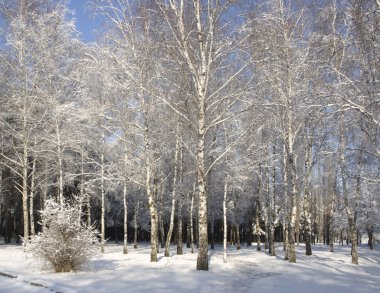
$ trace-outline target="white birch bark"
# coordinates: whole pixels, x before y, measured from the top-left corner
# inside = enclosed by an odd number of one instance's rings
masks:
[[[284,197],[285,201],[284,206],[284,213],[285,215],[283,228],[284,248],[284,260],[289,260],[289,232],[288,234],[289,228],[289,198],[288,193],[289,195],[288,188],[288,166],[287,168],[288,162],[285,148],[285,144],[284,147],[283,157],[284,163],[284,170],[283,175],[284,179]]]
[[[26,245],[27,242],[29,237],[29,223],[28,202],[28,187],[27,183],[28,177],[28,144],[26,126],[27,128],[26,122],[26,118],[24,118],[23,125],[24,130],[23,133],[24,133],[23,138],[23,148],[22,169],[22,193],[23,211],[24,233],[24,238],[23,245]],[[24,107],[25,114],[26,116],[26,107]]]
[[[223,260],[226,264],[227,260],[227,202],[228,182],[228,178],[226,175],[224,182],[223,201]]]
[[[261,234],[260,223],[261,203],[261,180],[262,182],[261,175],[262,177],[261,170],[261,163],[259,166],[259,170],[257,186],[256,200],[255,207],[255,214],[256,240],[257,245],[256,248],[257,251],[261,251]]]
[[[127,181],[128,180],[124,179],[123,186],[123,196],[124,216],[123,220],[124,232],[123,250],[123,254],[127,254],[128,252],[128,247],[127,249],[128,243],[128,207],[127,188]],[[125,153],[125,165],[127,160],[127,155]]]
[[[276,203],[275,199],[276,193],[276,164],[274,159],[275,157],[275,146],[273,146],[273,155],[272,184],[272,192],[270,196],[270,231],[271,237],[270,235],[271,240],[270,247],[270,251],[271,256],[276,256],[275,247],[275,239],[274,235],[275,230],[276,210]]]
[[[162,184],[162,187],[159,196],[159,211],[158,215],[159,219],[159,230],[160,236],[161,248],[164,248],[165,246],[165,233],[163,215],[163,197],[165,190],[165,184]]]
[[[79,226],[82,222],[82,212],[84,197],[84,161],[83,146],[81,149],[81,166],[80,185],[80,192],[78,208],[79,210],[78,220]]]
[[[32,164],[31,176],[30,195],[30,200],[29,204],[30,212],[29,210],[30,218],[30,234],[31,236],[35,235],[35,231],[34,214],[34,201],[35,187],[35,183],[36,163],[36,159],[34,156]]]
[[[92,225],[91,220],[91,199],[90,194],[88,191],[86,194],[86,207],[87,225],[89,228]]]
[[[104,154],[102,149],[101,158],[101,179],[100,177],[101,183],[101,187],[100,185],[101,193],[101,239],[101,246],[100,244],[101,249],[101,253],[104,253],[105,251],[105,199],[104,174]]]
[[[193,216],[194,201],[195,191],[195,184],[193,190],[191,193],[190,213],[189,215],[190,219],[190,231],[191,249],[191,253],[194,253],[194,233]]]
[[[182,205],[181,197],[179,197],[178,206],[178,213],[177,215],[178,219],[177,223],[178,227],[178,236],[177,251],[177,255],[182,255],[183,253],[183,232],[182,213],[182,209],[183,203]]]
[[[166,238],[165,249],[165,257],[169,257],[170,255],[170,244],[174,227],[174,220],[176,204],[176,198],[177,196],[176,192],[177,187],[178,167],[178,161],[180,142],[178,131],[177,130],[176,144],[175,148],[174,165],[174,173],[172,191],[172,195],[171,210],[169,227]]]
[[[304,206],[303,211],[304,209],[305,233],[305,241],[306,255],[312,255],[311,240],[311,214],[310,216],[311,204],[310,184],[309,180],[311,172],[311,160],[312,144],[312,140],[309,142],[307,135],[307,129],[305,135],[306,137],[305,141],[306,145],[306,152],[305,169],[304,192]]]
[[[270,167],[268,169],[266,177],[267,181],[267,185],[268,203],[267,219],[268,221],[267,225],[268,229],[267,233],[268,235],[269,253],[272,257],[276,255],[275,251],[274,238],[274,233],[275,211],[274,203],[275,201],[275,163],[274,159],[275,155],[275,146],[273,146],[272,171]],[[270,178],[272,175],[272,188],[271,190]],[[268,151],[268,158],[270,152]],[[269,150],[269,146],[268,149]]]
[[[62,153],[62,149],[60,133],[58,117],[56,117],[55,125],[56,127],[55,132],[56,130],[57,148],[58,170],[58,199],[62,208],[63,208],[64,204],[63,189],[63,174]]]
[[[150,235],[151,247],[151,253],[150,262],[157,262],[158,260],[157,256],[158,250],[158,214],[157,210],[156,201],[154,197],[154,193],[152,191],[151,180],[152,182],[151,175],[152,170],[150,155],[149,131],[148,124],[148,118],[147,113],[146,106],[144,103],[143,107],[144,121],[144,140],[145,162],[145,186],[148,199],[149,210],[151,219],[151,231]]]
[[[347,184],[346,180],[347,180],[345,156],[344,153],[346,149],[346,140],[344,128],[343,123],[343,118],[341,113],[340,122],[340,164],[342,180],[342,190],[344,202],[344,206],[346,211],[348,221],[349,229],[349,233],[351,240],[351,262],[354,264],[358,264],[357,239],[356,215],[356,211],[351,208],[350,204],[350,200],[348,196]],[[355,195],[353,201],[354,209],[356,206],[356,201],[358,196],[360,192],[360,165],[358,169],[359,174],[356,179],[357,179],[356,189]]]

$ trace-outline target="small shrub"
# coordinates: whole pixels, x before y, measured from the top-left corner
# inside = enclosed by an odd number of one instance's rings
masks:
[[[87,227],[79,221],[80,212],[77,206],[71,206],[67,204],[61,206],[55,202],[51,200],[46,202],[45,210],[41,211],[41,223],[44,230],[31,238],[26,246],[26,252],[31,253],[35,258],[44,262],[52,266],[56,272],[67,272],[79,270],[91,257],[96,252],[97,238],[97,231],[92,227]]]

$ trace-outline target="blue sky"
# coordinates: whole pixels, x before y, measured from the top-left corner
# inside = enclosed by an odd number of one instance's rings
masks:
[[[95,35],[94,31],[99,23],[99,21],[93,20],[91,16],[91,13],[87,10],[85,10],[85,5],[88,0],[69,0],[68,4],[68,8],[73,11],[75,11],[74,17],[76,20],[76,25],[77,29],[81,34],[81,39],[85,42],[91,42],[95,41]]]

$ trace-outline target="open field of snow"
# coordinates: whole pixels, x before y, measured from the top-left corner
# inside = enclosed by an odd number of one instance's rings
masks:
[[[313,246],[313,256],[304,257],[304,245],[297,246],[297,264],[291,264],[283,260],[283,252],[279,245],[276,250],[278,257],[270,257],[265,250],[257,252],[255,246],[245,247],[238,251],[233,246],[229,246],[228,257],[228,263],[223,263],[222,247],[217,245],[215,250],[209,250],[210,262],[208,272],[195,270],[196,260],[196,254],[191,254],[189,250],[184,247],[184,255],[174,255],[168,258],[163,257],[163,250],[159,255],[159,261],[155,263],[149,263],[150,253],[149,244],[142,244],[137,250],[130,247],[128,255],[122,255],[122,246],[110,244],[106,246],[106,253],[94,259],[82,272],[74,273],[54,273],[42,268],[23,253],[21,246],[0,244],[0,272],[16,276],[12,279],[0,276],[0,292],[61,292],[65,293],[80,292],[186,292],[285,292],[300,293],[311,292],[316,293],[321,292],[380,292],[380,246],[376,247],[374,251],[370,251],[367,246],[359,246],[359,265],[351,265],[350,260],[350,246],[335,246],[336,253],[328,253],[328,247],[320,245]],[[29,283],[41,284],[47,288],[33,286]]]

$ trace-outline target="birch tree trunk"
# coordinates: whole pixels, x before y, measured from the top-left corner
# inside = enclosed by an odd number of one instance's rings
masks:
[[[351,260],[353,264],[358,264],[357,241],[356,216],[356,211],[352,211],[350,205],[350,201],[348,197],[348,193],[346,180],[345,161],[345,157],[344,153],[346,148],[346,141],[342,113],[340,119],[340,163],[342,179],[342,189],[345,207],[347,215],[349,227],[349,233],[351,240],[351,254],[352,260]],[[356,195],[360,192],[360,176],[357,176]],[[354,205],[356,204],[355,201],[356,201],[354,198]]]
[[[305,170],[304,191],[304,213],[305,229],[304,233],[305,235],[305,239],[306,255],[312,255],[311,240],[311,219],[310,215],[311,201],[311,196],[309,186],[310,184],[309,180],[311,169],[311,144],[307,147],[306,154]]]
[[[177,186],[178,168],[178,158],[179,154],[180,140],[179,135],[177,130],[176,144],[175,148],[174,167],[174,174],[172,192],[172,202],[170,219],[169,228],[166,238],[165,251],[165,257],[169,257],[170,255],[170,244],[174,227],[174,221],[176,205],[176,190]]]
[[[78,224],[80,225],[82,221],[82,211],[83,201],[85,200],[84,196],[84,161],[83,148],[81,148],[81,166],[80,185],[80,192],[78,208],[79,210],[78,220]]]
[[[197,166],[198,190],[198,230],[199,240],[198,245],[199,245],[196,270],[208,270],[208,225],[207,202],[206,180],[204,156],[205,148],[205,98],[204,94],[205,90],[203,81],[202,83],[203,85],[198,96],[199,109],[198,134]],[[198,16],[199,20],[196,22],[200,25],[200,16]],[[205,68],[201,71],[206,73]],[[201,34],[199,38],[202,38]],[[199,29],[200,33],[202,31]]]
[[[261,202],[261,165],[259,165],[259,172],[257,190],[256,194],[255,215],[256,236],[257,248],[256,246],[257,251],[261,251],[261,235],[260,222]]]
[[[150,235],[151,247],[151,255],[150,262],[158,262],[157,256],[158,250],[158,217],[156,201],[154,197],[154,193],[152,192],[151,181],[151,173],[152,165],[151,167],[150,149],[149,136],[148,119],[146,105],[143,105],[144,125],[144,140],[145,162],[145,186],[148,199],[149,210],[151,219]],[[142,98],[141,100],[145,103]]]
[[[299,246],[300,238],[300,234],[301,210],[301,199],[299,195],[297,193],[296,196],[296,211],[295,228],[295,241],[297,242],[297,246]]]
[[[290,98],[290,90],[291,86],[288,85],[289,94],[286,100],[286,117],[287,125],[286,136],[285,155],[287,162],[285,170],[291,184],[291,188],[290,195],[288,192],[290,209],[289,210],[289,227],[288,236],[289,234],[288,242],[289,240],[288,247],[289,247],[288,254],[289,262],[294,263],[296,262],[295,240],[297,208],[297,203],[296,196],[297,198],[296,179],[296,158],[293,149],[293,130],[292,126],[293,122],[293,112],[291,103]]]
[[[92,225],[91,220],[91,200],[90,193],[88,192],[86,192],[86,205],[87,211],[86,209],[87,223],[87,227],[90,227]]]
[[[224,183],[223,203],[223,260],[226,264],[227,260],[227,200],[228,184],[228,180],[226,175]]]
[[[276,167],[274,159],[276,154],[275,150],[275,146],[273,144],[273,154],[272,185],[272,192],[270,193],[269,208],[270,213],[269,214],[269,223],[270,243],[270,255],[272,256],[276,256],[274,241],[275,241],[274,236],[275,224],[274,226],[276,214],[275,199],[276,191],[275,187],[276,187],[275,181],[276,177]]]
[[[329,180],[329,195],[330,199],[328,215],[329,215],[329,224],[328,222],[329,228],[329,250],[330,252],[334,252],[334,226],[334,213],[335,193],[334,185],[336,181],[336,178]]]
[[[28,188],[27,182],[28,178],[28,146],[27,142],[24,141],[23,148],[22,170],[22,198],[23,206],[24,238],[23,245],[27,245],[26,244],[29,238],[29,223],[28,202],[28,192],[27,194]],[[26,127],[26,122],[25,120],[25,126],[23,127]],[[26,134],[24,131],[24,136],[26,136]]]
[[[159,198],[159,212],[158,216],[159,218],[159,230],[160,238],[161,248],[164,248],[165,246],[165,234],[163,216],[163,198],[165,186],[165,184],[162,184],[162,187]]]
[[[221,45],[219,37],[223,39],[223,29],[219,29],[220,20],[230,8],[230,2],[218,1],[206,1],[196,0],[192,1],[178,0],[155,0],[167,23],[175,43],[168,46],[171,52],[173,47],[177,49],[176,53],[180,56],[179,66],[185,65],[190,77],[191,84],[193,91],[187,93],[193,97],[195,109],[195,115],[187,116],[170,101],[166,101],[176,113],[185,118],[189,123],[196,117],[193,126],[197,136],[196,159],[197,176],[198,230],[197,237],[199,238],[198,245],[197,270],[208,270],[208,216],[207,205],[208,197],[206,177],[216,162],[223,157],[225,153],[216,159],[206,169],[205,164],[205,157],[208,153],[205,147],[206,133],[211,129],[231,118],[226,115],[228,109],[232,108],[237,101],[235,92],[227,90],[228,86],[243,72],[245,66],[240,64],[238,69],[231,73],[227,77],[223,76],[224,80],[211,90],[209,86],[211,78],[215,78],[213,73],[221,69],[222,60],[223,56],[233,56],[229,53],[235,53],[236,47],[228,45]],[[209,120],[209,115],[220,107],[227,109],[217,113],[214,119]],[[230,100],[228,107],[222,106],[221,102]],[[189,20],[188,15],[193,15]]]
[[[102,149],[101,158],[101,179],[101,187],[100,185],[101,191],[101,246],[101,253],[104,253],[105,251],[105,198],[104,179],[104,154]]]
[[[194,235],[193,218],[193,214],[194,202],[194,198],[195,188],[193,188],[193,192],[191,192],[191,196],[190,211],[189,215],[190,221],[190,233],[191,249],[191,253],[194,253]]]
[[[290,176],[290,180],[292,185],[292,189],[290,199],[290,204],[291,210],[290,208],[289,231],[289,253],[288,251],[289,262],[294,263],[296,262],[295,239],[295,226],[297,210],[296,199],[296,183],[295,160],[294,153],[290,151],[288,159],[289,161]]]
[[[182,255],[183,253],[183,229],[182,224],[183,226],[182,217],[182,203],[181,196],[178,203],[178,213],[177,215],[178,219],[177,223],[178,229],[178,236],[177,251],[177,255]]]
[[[35,181],[36,163],[36,159],[34,156],[33,160],[31,174],[30,196],[30,203],[29,208],[30,206],[30,213],[29,211],[30,217],[30,234],[31,236],[35,235],[35,231],[34,214],[34,203],[35,185]]]
[[[289,207],[288,176],[288,169],[287,164],[288,166],[288,161],[286,155],[285,144],[284,147],[284,151],[283,155],[284,163],[284,193],[284,197],[285,201],[284,206],[284,213],[285,215],[283,228],[284,248],[284,260],[289,260],[289,233],[288,235],[289,227]]]
[[[27,128],[27,114],[26,97],[24,97],[23,112],[23,148],[22,165],[21,163],[22,171],[22,191],[21,189],[22,195],[23,212],[24,234],[24,238],[23,245],[26,245],[29,237],[29,224],[28,201],[28,183],[27,185],[28,177],[28,148],[29,148]]]
[[[123,254],[127,254],[128,252],[128,207],[127,188],[127,181],[128,180],[124,179],[123,186],[123,195],[124,213],[124,222],[123,220],[124,228],[124,235],[123,250]],[[125,153],[125,160],[127,160],[127,156]]]
[[[56,127],[55,132],[56,130],[57,147],[58,171],[58,198],[61,206],[63,209],[64,204],[63,189],[63,172],[62,153],[62,149],[60,133],[58,117],[56,117]]]
[[[269,239],[268,234],[269,236],[268,229],[268,220],[266,215],[265,217],[265,221],[264,219],[265,225],[264,223],[265,227],[265,242],[264,247],[265,251],[267,249],[269,249]]]

